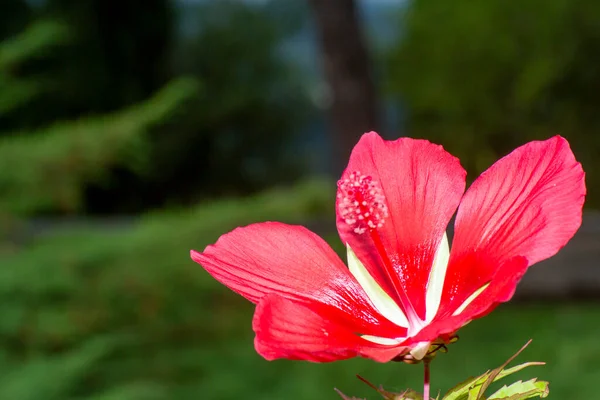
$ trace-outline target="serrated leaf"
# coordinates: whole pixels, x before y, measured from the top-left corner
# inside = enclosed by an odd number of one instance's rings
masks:
[[[491,371],[489,375],[485,380],[479,389],[477,397],[474,398],[474,400],[479,400],[483,398],[484,394],[487,389],[496,379],[499,375],[509,363],[513,360],[532,342],[531,338],[522,348],[499,367]]]
[[[483,382],[483,381],[489,372],[489,371],[479,376],[475,377],[471,377],[464,381],[458,384],[449,390],[444,396],[441,400],[463,400],[467,399],[469,388],[476,386],[479,381]]]
[[[527,362],[507,369],[503,369],[526,348],[531,343],[531,339],[514,355],[499,367],[493,370],[489,370],[480,376],[468,378],[451,389],[445,394],[442,400],[478,400],[483,399],[483,396],[490,384],[530,366],[541,365],[546,364],[542,362]]]
[[[538,381],[535,379],[527,381],[518,381],[508,386],[504,386],[488,398],[488,400],[522,400],[534,398],[536,397],[543,398],[547,397],[549,393],[549,383],[544,381]]]
[[[494,382],[499,380],[505,377],[520,371],[530,366],[541,366],[547,364],[544,362],[527,362],[507,369],[502,370],[494,380]]]

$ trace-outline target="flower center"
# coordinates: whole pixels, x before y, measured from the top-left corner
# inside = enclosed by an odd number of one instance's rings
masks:
[[[350,174],[347,178],[339,181],[338,184],[339,191],[338,193],[339,205],[338,209],[342,217],[347,224],[354,228],[354,232],[358,234],[362,234],[372,229],[381,228],[388,216],[388,210],[383,193],[377,182],[373,180],[371,176],[364,175],[357,171]]]

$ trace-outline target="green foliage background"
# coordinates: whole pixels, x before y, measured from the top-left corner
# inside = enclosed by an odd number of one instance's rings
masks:
[[[431,0],[413,0],[399,20],[403,30],[402,37],[386,55],[388,76],[386,91],[393,97],[401,98],[407,109],[407,131],[413,136],[424,137],[444,145],[446,149],[459,157],[473,179],[498,158],[527,141],[544,139],[559,133],[568,139],[586,171],[589,194],[586,206],[596,207],[600,204],[598,156],[600,152],[600,121],[598,93],[600,82],[596,55],[600,49],[600,3],[587,0],[530,0],[522,2],[493,0],[483,2]]]
[[[22,0],[3,0],[0,5],[0,339],[0,400],[289,399],[336,398],[333,385],[354,396],[378,397],[353,377],[357,373],[392,390],[420,386],[421,367],[404,365],[380,365],[364,359],[325,365],[263,360],[252,350],[252,305],[221,286],[189,259],[188,249],[201,250],[231,228],[270,219],[305,224],[321,233],[343,257],[333,222],[334,181],[298,179],[308,167],[298,146],[302,125],[316,114],[307,99],[306,77],[281,56],[281,44],[306,24],[306,10],[301,1],[272,0],[253,7],[229,0],[211,1],[196,8],[199,29],[181,38],[175,28],[174,2],[155,0],[140,3],[116,0],[46,1],[35,7]],[[439,142],[459,157],[472,178],[500,156],[526,141],[560,133],[568,138],[587,173],[590,208],[599,204],[597,88],[600,82],[596,61],[600,39],[600,6],[589,0],[533,0],[524,2],[413,0],[401,15],[388,15],[402,27],[384,51],[385,67],[380,86],[387,99],[405,106],[407,133]],[[535,340],[522,358],[549,362],[536,375],[550,381],[553,398],[594,398],[599,379],[598,308],[596,304],[509,304],[462,330],[460,341],[433,363],[434,389],[442,391],[503,361],[531,337]],[[77,218],[139,211],[135,219],[108,218],[101,224],[76,224]],[[70,217],[46,231],[41,216]]]
[[[334,185],[326,181],[313,181],[288,189],[277,189],[250,198],[219,201],[191,209],[149,215],[132,225],[106,230],[68,229],[61,234],[3,247],[0,259],[0,338],[2,345],[0,374],[9,384],[0,384],[0,398],[20,399],[237,399],[296,399],[335,398],[334,385],[349,394],[378,398],[354,377],[356,373],[391,390],[420,386],[421,366],[398,364],[381,365],[368,360],[355,360],[323,365],[288,361],[266,362],[254,352],[251,325],[253,305],[221,286],[189,259],[188,248],[202,249],[215,240],[221,232],[250,223],[270,219],[295,223],[314,220],[332,212]],[[547,366],[525,371],[515,379],[526,379],[536,376],[551,382],[551,395],[557,398],[593,398],[600,373],[595,364],[600,354],[597,345],[597,305],[545,304],[503,306],[486,318],[472,323],[461,331],[461,339],[432,363],[434,390],[445,390],[469,376],[478,374],[501,363],[531,337],[534,341],[519,360],[546,360]],[[341,254],[344,249],[334,233],[327,238]]]

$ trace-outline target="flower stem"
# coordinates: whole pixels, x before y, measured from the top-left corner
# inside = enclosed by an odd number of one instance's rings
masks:
[[[430,359],[426,356],[423,361],[424,369],[424,384],[423,399],[426,400],[430,400],[430,368],[429,363],[430,365]]]

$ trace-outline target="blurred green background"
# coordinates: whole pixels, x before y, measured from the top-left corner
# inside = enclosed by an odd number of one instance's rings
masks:
[[[201,250],[233,227],[270,219],[303,224],[323,235],[341,253],[334,225],[335,180],[352,145],[365,130],[377,129],[390,139],[405,135],[430,139],[459,156],[471,179],[517,145],[559,133],[568,138],[586,173],[589,210],[600,207],[600,4],[595,0],[456,1],[438,0],[261,0],[249,1],[219,0],[1,0],[0,17],[0,400],[295,399],[336,398],[333,387],[355,396],[377,399],[377,395],[355,378],[356,373],[391,390],[422,385],[421,367],[356,360],[327,364],[263,360],[253,351],[252,305],[220,286],[189,258],[189,248]],[[535,340],[521,359],[547,361],[549,365],[521,373],[523,378],[537,376],[550,381],[552,399],[597,398],[600,309],[595,297],[580,301],[558,296],[505,305],[461,330],[461,339],[431,365],[434,393],[500,364],[531,338]]]

